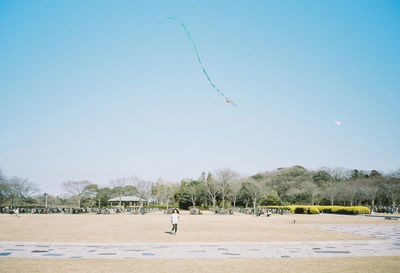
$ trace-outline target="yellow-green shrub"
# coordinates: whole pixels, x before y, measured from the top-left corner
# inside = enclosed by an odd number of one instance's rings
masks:
[[[305,214],[307,213],[309,208],[305,206],[299,206],[295,208],[294,213],[299,214]]]
[[[296,213],[303,214],[307,213],[312,214],[317,214],[321,212],[324,213],[345,214],[349,214],[353,215],[358,214],[370,214],[371,212],[369,208],[364,206],[314,206],[294,205],[291,205],[287,206],[259,206],[259,208],[272,209],[286,209],[290,210],[291,213]]]
[[[320,211],[317,207],[313,206],[312,206],[308,208],[308,214],[319,214],[320,212]]]

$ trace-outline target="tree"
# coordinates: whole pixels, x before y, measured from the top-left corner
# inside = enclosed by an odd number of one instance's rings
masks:
[[[202,194],[204,191],[204,183],[203,183],[199,181],[190,181],[186,188],[186,193],[189,197],[193,207],[197,206],[196,205],[196,201],[200,200],[200,198]]]
[[[364,180],[359,181],[363,183],[363,186],[361,190],[362,195],[368,200],[370,201],[372,210],[374,209],[375,203],[376,198],[377,200],[379,189],[377,183],[376,185],[376,180],[366,179],[362,179]]]
[[[152,194],[152,190],[154,183],[152,182],[143,180],[137,177],[133,177],[132,179],[131,177],[131,183],[137,190],[137,192],[140,198],[149,202]]]
[[[369,176],[365,171],[354,169],[351,174],[351,179],[355,180],[361,178],[368,178]]]
[[[20,178],[16,177],[12,177],[12,180],[15,186],[15,189],[20,198],[23,199],[31,197],[35,194],[39,192],[39,189],[37,185],[33,183],[28,181],[28,179]]]
[[[213,177],[211,173],[208,173],[206,180],[205,187],[207,193],[212,202],[213,206],[213,210],[215,210],[216,204],[216,199],[219,192],[218,184],[216,180]]]
[[[331,176],[335,181],[338,181],[347,180],[351,178],[352,172],[351,170],[346,169],[339,167],[337,168],[332,169],[326,168],[324,168]]]
[[[164,184],[161,178],[160,178],[154,186],[153,184],[152,192],[153,196],[155,196],[158,204],[166,205],[167,209],[169,208],[169,203],[177,191],[179,187],[175,184],[168,183]]]
[[[13,194],[12,188],[10,184],[5,178],[3,179],[0,178],[0,205],[6,202],[10,201],[10,198],[11,200],[14,193]]]
[[[290,168],[283,168],[276,171],[269,176],[265,181],[268,185],[278,193],[280,198],[285,201],[293,201],[293,198],[301,192],[301,188],[304,182],[313,181],[312,172],[308,171],[304,167],[300,166],[295,166]]]
[[[35,201],[32,197],[34,194],[39,192],[39,188],[36,184],[32,183],[27,179],[18,177],[12,177],[8,178],[3,175],[0,170],[0,204],[7,202],[10,202],[11,205],[17,203],[21,204],[26,203],[30,204]]]
[[[245,208],[247,209],[250,202],[251,202],[252,198],[251,194],[250,193],[248,190],[250,186],[247,185],[250,184],[247,180],[246,182],[243,182],[242,185],[240,192],[240,198],[243,202],[245,204]]]
[[[265,177],[260,173],[257,174],[252,176],[251,175],[251,179],[255,180],[256,181],[260,181]]]
[[[111,197],[112,193],[112,191],[111,189],[107,187],[102,187],[104,188],[98,188],[98,190],[95,197],[98,203],[99,209],[101,208],[101,204],[107,202],[107,200]]]
[[[3,174],[2,170],[0,168],[0,183],[2,183],[6,181],[6,178]]]
[[[313,205],[316,203],[317,199],[317,198],[321,192],[320,188],[316,185],[310,181],[307,181],[303,183],[302,187],[302,191],[310,196],[310,201],[312,206]]]
[[[232,182],[230,190],[229,197],[231,199],[234,208],[236,207],[236,203],[240,197],[240,193],[242,186],[242,182],[240,181],[238,181],[233,183]]]
[[[325,170],[321,170],[319,171],[313,175],[313,179],[314,183],[315,183],[320,186],[325,184],[326,183],[333,180],[332,176],[326,171]]]
[[[188,181],[184,179],[183,179],[180,186],[179,193],[180,197],[179,202],[179,206],[182,208],[186,209],[190,206],[196,206],[196,203],[204,201],[203,200],[205,187],[204,183],[199,181],[193,180]]]
[[[274,190],[269,190],[268,195],[264,198],[263,199],[261,204],[264,205],[282,205],[282,201],[279,197],[278,193]]]
[[[326,198],[331,202],[331,206],[335,205],[334,204],[335,199],[338,194],[340,190],[339,185],[339,184],[340,183],[331,181],[327,183],[326,183],[323,188],[323,193]]]
[[[121,206],[121,200],[124,193],[124,187],[127,183],[128,179],[123,177],[124,178],[119,178],[111,180],[110,183],[110,184],[112,188],[113,193],[119,198],[119,206]]]
[[[161,204],[165,189],[165,184],[164,186],[161,176],[153,186],[152,189],[152,195],[156,198],[158,206],[159,205]]]
[[[177,192],[179,187],[178,186],[177,184],[168,184],[170,185],[165,185],[165,189],[163,199],[166,206],[167,211],[169,207],[169,203],[173,197]]]
[[[397,203],[398,204],[400,197],[400,179],[392,178],[388,178],[390,179],[386,180],[383,186],[384,192],[387,197],[391,202],[393,207],[395,207]]]
[[[61,198],[57,196],[53,196],[47,193],[39,195],[38,195],[35,197],[36,201],[36,203],[45,205],[46,204],[46,200],[47,198],[47,203],[49,207],[52,207],[60,205],[65,205],[63,204],[65,203],[61,202]]]
[[[257,203],[262,194],[262,192],[260,183],[253,179],[252,179],[246,183],[245,184],[246,191],[247,193],[250,197],[253,204],[253,208],[255,212],[256,210]]]
[[[357,169],[355,169],[352,171],[351,178],[352,179],[354,180],[359,178],[360,176],[360,171]]]
[[[371,178],[382,177],[382,174],[380,173],[376,170],[371,170],[370,175],[369,175]]]
[[[351,206],[353,206],[355,198],[360,189],[359,182],[357,181],[351,180],[347,180],[349,181],[344,181],[340,182],[338,191],[339,191],[338,195],[336,199],[342,201],[344,205],[345,204],[347,203]]]
[[[216,176],[218,183],[218,188],[221,195],[222,201],[222,207],[224,210],[225,206],[225,199],[228,194],[230,190],[230,184],[238,180],[239,176],[237,173],[229,169],[220,169],[216,171]]]
[[[91,182],[87,181],[68,181],[63,183],[62,182],[61,186],[66,193],[77,200],[77,204],[78,208],[80,208],[81,202],[81,200],[84,195],[85,191],[84,192],[85,187],[91,184]]]
[[[83,196],[81,202],[83,204],[88,201],[89,203],[90,204],[95,205],[96,201],[96,196],[99,190],[98,185],[94,184],[90,184],[86,186],[83,191]]]

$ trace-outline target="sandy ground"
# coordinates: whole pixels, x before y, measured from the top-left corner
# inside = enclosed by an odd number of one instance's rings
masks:
[[[11,272],[15,273],[24,272],[34,273],[35,272],[41,272],[45,273],[50,272],[64,273],[69,272],[167,272],[181,273],[200,272],[215,272],[222,273],[243,272],[247,273],[252,272],[268,272],[297,273],[301,272],[308,273],[314,272],[337,273],[356,273],[358,272],[363,273],[367,272],[372,273],[378,272],[387,273],[394,273],[400,271],[400,257],[366,257],[364,258],[313,258],[305,259],[298,258],[282,259],[211,259],[205,260],[179,259],[169,260],[157,259],[117,260],[113,259],[79,260],[55,259],[31,259],[9,258],[1,258],[0,272]]]
[[[302,226],[301,224],[335,224],[340,223],[351,224],[386,223],[399,221],[386,221],[376,218],[323,215],[274,215],[270,217],[258,217],[247,215],[235,215],[231,216],[223,215],[195,215],[181,214],[177,236],[171,236],[165,232],[170,231],[171,227],[168,215],[155,214],[142,216],[138,215],[57,215],[22,215],[18,217],[10,215],[0,215],[0,241],[41,241],[64,242],[74,241],[87,242],[182,242],[199,241],[205,242],[226,241],[267,241],[314,241],[337,240],[360,240],[371,239],[362,236],[325,231]]]
[[[344,234],[305,227],[300,224],[400,224],[399,221],[389,221],[377,218],[325,215],[274,215],[268,218],[245,215],[207,215],[195,216],[182,212],[177,237],[166,234],[171,228],[168,215],[155,214],[142,216],[138,215],[23,215],[19,217],[8,215],[0,215],[0,241],[51,241],[56,242],[71,241],[94,242],[180,242],[200,241],[206,242],[227,241],[302,241],[363,240],[371,238],[348,234]],[[137,259],[133,260],[115,259],[81,259],[77,260],[54,258],[27,259],[23,258],[0,258],[0,272],[160,272],[316,272],[400,272],[400,257],[317,258],[219,259]]]

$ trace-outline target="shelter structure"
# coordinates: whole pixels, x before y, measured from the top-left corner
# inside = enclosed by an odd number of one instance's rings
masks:
[[[119,206],[120,204],[123,206],[142,207],[145,205],[149,206],[148,205],[149,203],[154,202],[154,199],[152,198],[144,199],[139,197],[135,195],[130,195],[132,196],[124,196],[112,198],[107,201],[110,202],[112,206]]]

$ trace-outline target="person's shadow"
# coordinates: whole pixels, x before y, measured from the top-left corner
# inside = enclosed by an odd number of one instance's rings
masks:
[[[174,235],[174,233],[169,231],[164,233],[168,234],[173,235]]]

